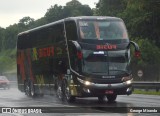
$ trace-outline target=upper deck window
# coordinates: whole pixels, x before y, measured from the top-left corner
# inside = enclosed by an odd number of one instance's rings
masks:
[[[79,23],[80,37],[83,39],[90,39],[105,40],[122,39],[128,39],[128,35],[124,24],[123,21],[119,20],[80,20]]]

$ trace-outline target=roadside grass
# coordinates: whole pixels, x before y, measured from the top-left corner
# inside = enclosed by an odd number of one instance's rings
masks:
[[[147,90],[149,91],[144,90],[134,89],[133,94],[139,94],[152,95],[160,95],[160,91],[157,92],[153,90]]]

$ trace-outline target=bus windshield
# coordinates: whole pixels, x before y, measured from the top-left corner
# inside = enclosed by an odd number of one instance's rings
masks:
[[[123,39],[128,39],[128,35],[124,24],[123,21],[119,20],[79,20],[80,36],[81,39],[89,39],[106,40]]]
[[[111,51],[102,51],[98,53],[99,52],[95,52],[91,50],[83,50],[83,59],[84,57],[83,66],[83,72],[90,73],[96,73],[100,74],[115,75],[124,74],[125,72],[129,72],[129,58],[126,57],[126,53],[128,56],[129,52],[128,50]]]

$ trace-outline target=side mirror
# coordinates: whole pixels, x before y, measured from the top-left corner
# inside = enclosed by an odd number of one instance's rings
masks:
[[[138,44],[132,41],[130,41],[130,45],[133,45],[135,49],[134,54],[134,55],[136,58],[140,58],[141,55],[140,50]]]

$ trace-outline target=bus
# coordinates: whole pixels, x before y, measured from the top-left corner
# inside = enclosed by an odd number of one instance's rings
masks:
[[[122,19],[116,17],[100,16],[80,16],[78,17],[70,17],[25,31],[18,34],[17,47],[17,73],[18,89],[23,92],[28,96],[34,97],[36,95],[52,94],[56,94],[59,99],[64,99],[68,101],[68,102],[72,102],[76,100],[76,97],[97,97],[99,101],[103,102],[107,98],[111,102],[115,101],[118,95],[130,95],[132,92],[132,81],[133,79],[130,67],[131,55],[130,47],[134,45],[134,51],[137,58],[140,54],[138,45],[134,42],[129,40],[129,39],[125,25]]]

